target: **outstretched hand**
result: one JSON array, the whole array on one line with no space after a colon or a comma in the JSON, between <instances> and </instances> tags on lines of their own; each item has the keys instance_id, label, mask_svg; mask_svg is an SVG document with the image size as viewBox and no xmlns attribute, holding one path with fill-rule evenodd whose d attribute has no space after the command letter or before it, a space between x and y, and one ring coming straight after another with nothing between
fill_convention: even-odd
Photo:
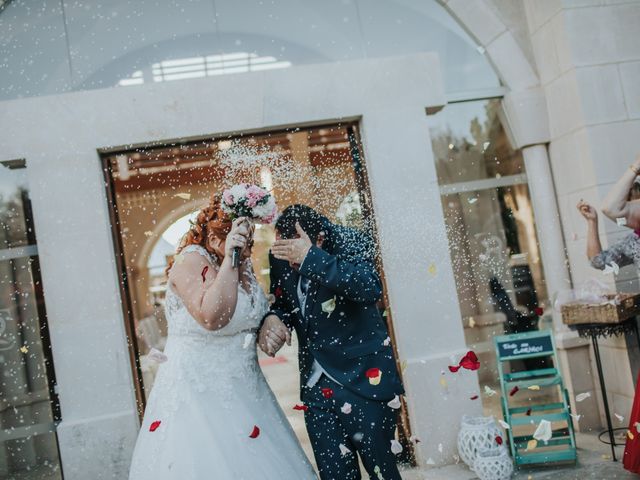
<instances>
[{"instance_id":1,"label":"outstretched hand","mask_svg":"<svg viewBox=\"0 0 640 480\"><path fill-rule=\"evenodd\" d=\"M585 219L589 221L593 221L597 220L597 212L595 208L581 199L577 205L577 208L581 214Z\"/></svg>"},{"instance_id":2,"label":"outstretched hand","mask_svg":"<svg viewBox=\"0 0 640 480\"><path fill-rule=\"evenodd\" d=\"M299 238L289 239L282 239L275 241L271 249L272 254L278 259L287 261L293 264L301 264L304 260L312 245L311 239L302 228L297 221L295 227Z\"/></svg>"}]
</instances>

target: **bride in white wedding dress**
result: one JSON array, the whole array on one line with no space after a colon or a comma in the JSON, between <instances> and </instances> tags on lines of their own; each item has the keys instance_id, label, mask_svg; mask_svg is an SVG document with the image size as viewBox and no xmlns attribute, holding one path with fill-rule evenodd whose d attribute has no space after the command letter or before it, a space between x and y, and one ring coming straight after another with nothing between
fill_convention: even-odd
<instances>
[{"instance_id":1,"label":"bride in white wedding dress","mask_svg":"<svg viewBox=\"0 0 640 480\"><path fill-rule=\"evenodd\" d=\"M203 209L182 243L174 265L170 267L165 306L169 332L165 351L166 361L161 364L148 402L134 452L129 476L129 480L258 480L309 480L317 478L257 364L256 332L269 304L253 273L249 258L253 232L247 222L226 220L219 206L219 202L215 197L210 206ZM231 266L231 252L234 247L241 247L243 261L238 269Z\"/></svg>"}]
</instances>

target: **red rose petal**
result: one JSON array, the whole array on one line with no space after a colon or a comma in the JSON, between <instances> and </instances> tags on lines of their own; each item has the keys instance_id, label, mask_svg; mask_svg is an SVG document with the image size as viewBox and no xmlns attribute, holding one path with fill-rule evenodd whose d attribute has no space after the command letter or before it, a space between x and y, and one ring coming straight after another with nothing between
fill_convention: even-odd
<instances>
[{"instance_id":1,"label":"red rose petal","mask_svg":"<svg viewBox=\"0 0 640 480\"><path fill-rule=\"evenodd\" d=\"M495 438L495 440L498 445L502 445L503 444L503 440L501 436L499 435L498 434Z\"/></svg>"},{"instance_id":2,"label":"red rose petal","mask_svg":"<svg viewBox=\"0 0 640 480\"><path fill-rule=\"evenodd\" d=\"M519 388L517 385L513 387L509 393L510 396L514 396L519 390Z\"/></svg>"},{"instance_id":3,"label":"red rose petal","mask_svg":"<svg viewBox=\"0 0 640 480\"><path fill-rule=\"evenodd\" d=\"M475 395L469 398L472 400L476 400L480 397L477 395Z\"/></svg>"},{"instance_id":4,"label":"red rose petal","mask_svg":"<svg viewBox=\"0 0 640 480\"><path fill-rule=\"evenodd\" d=\"M333 389L324 387L326 388L321 388L322 394L325 398L329 399L332 397L334 393Z\"/></svg>"},{"instance_id":5,"label":"red rose petal","mask_svg":"<svg viewBox=\"0 0 640 480\"><path fill-rule=\"evenodd\" d=\"M529 408L526 413L526 416L530 416L532 412L532 410L533 409Z\"/></svg>"},{"instance_id":6,"label":"red rose petal","mask_svg":"<svg viewBox=\"0 0 640 480\"><path fill-rule=\"evenodd\" d=\"M202 270L201 275L203 283L206 281L206 273L208 272L209 268L209 266L204 266Z\"/></svg>"},{"instance_id":7,"label":"red rose petal","mask_svg":"<svg viewBox=\"0 0 640 480\"><path fill-rule=\"evenodd\" d=\"M541 316L544 312L543 308L539 307L537 307L534 309L534 313L538 316Z\"/></svg>"},{"instance_id":8,"label":"red rose petal","mask_svg":"<svg viewBox=\"0 0 640 480\"><path fill-rule=\"evenodd\" d=\"M258 426L254 425L253 429L250 435L249 434L249 438L255 439L256 438L260 435L260 429Z\"/></svg>"},{"instance_id":9,"label":"red rose petal","mask_svg":"<svg viewBox=\"0 0 640 480\"><path fill-rule=\"evenodd\" d=\"M149 431L152 432L156 431L159 426L160 426L161 422L162 421L156 420L150 424Z\"/></svg>"},{"instance_id":10,"label":"red rose petal","mask_svg":"<svg viewBox=\"0 0 640 480\"><path fill-rule=\"evenodd\" d=\"M307 411L309 407L303 404L296 404L293 408L294 410L299 411Z\"/></svg>"},{"instance_id":11,"label":"red rose petal","mask_svg":"<svg viewBox=\"0 0 640 480\"><path fill-rule=\"evenodd\" d=\"M282 289L281 287L277 287L274 291L275 298L276 297L281 297L283 293Z\"/></svg>"},{"instance_id":12,"label":"red rose petal","mask_svg":"<svg viewBox=\"0 0 640 480\"><path fill-rule=\"evenodd\" d=\"M480 363L476 355L473 351L469 351L461 360L458 364L462 367L469 370L478 370L480 367Z\"/></svg>"},{"instance_id":13,"label":"red rose petal","mask_svg":"<svg viewBox=\"0 0 640 480\"><path fill-rule=\"evenodd\" d=\"M448 366L450 372L455 373L462 367L460 366Z\"/></svg>"},{"instance_id":14,"label":"red rose petal","mask_svg":"<svg viewBox=\"0 0 640 480\"><path fill-rule=\"evenodd\" d=\"M365 376L368 378L376 378L380 376L380 369L378 368L370 368L365 372Z\"/></svg>"}]
</instances>

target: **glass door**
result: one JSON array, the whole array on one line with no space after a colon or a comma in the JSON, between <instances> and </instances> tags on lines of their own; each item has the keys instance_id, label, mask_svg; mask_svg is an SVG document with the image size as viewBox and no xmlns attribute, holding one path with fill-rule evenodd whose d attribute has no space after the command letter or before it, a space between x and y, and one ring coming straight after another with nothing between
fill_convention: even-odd
<instances>
[{"instance_id":1,"label":"glass door","mask_svg":"<svg viewBox=\"0 0 640 480\"><path fill-rule=\"evenodd\" d=\"M24 160L0 162L0 477L18 480L62 480L62 474L55 426L61 419L56 388L39 262Z\"/></svg>"}]
</instances>

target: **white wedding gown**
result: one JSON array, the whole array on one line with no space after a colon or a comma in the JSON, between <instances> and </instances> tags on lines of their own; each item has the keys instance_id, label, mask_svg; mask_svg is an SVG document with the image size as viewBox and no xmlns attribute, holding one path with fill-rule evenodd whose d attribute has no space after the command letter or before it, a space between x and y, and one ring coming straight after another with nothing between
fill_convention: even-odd
<instances>
[{"instance_id":1,"label":"white wedding gown","mask_svg":"<svg viewBox=\"0 0 640 480\"><path fill-rule=\"evenodd\" d=\"M169 332L165 349L166 361L160 365L148 402L134 452L129 476L129 480L267 480L304 480L317 478L290 426L259 368L255 341L257 328L268 307L264 293L253 277L250 295L240 286L235 312L229 324L217 331L207 331L190 315L180 298L168 286L165 303ZM200 246L188 246L182 253L199 253L207 258L213 268L217 268L208 252ZM250 437L255 427L260 430L257 438Z\"/></svg>"}]
</instances>

